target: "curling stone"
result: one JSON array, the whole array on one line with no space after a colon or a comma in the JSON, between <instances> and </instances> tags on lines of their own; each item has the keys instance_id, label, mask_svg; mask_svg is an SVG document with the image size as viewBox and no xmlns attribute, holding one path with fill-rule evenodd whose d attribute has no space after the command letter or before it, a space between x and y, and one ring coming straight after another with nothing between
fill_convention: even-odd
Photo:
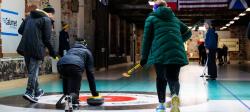
<instances>
[{"instance_id":1,"label":"curling stone","mask_svg":"<svg viewBox=\"0 0 250 112\"><path fill-rule=\"evenodd\" d=\"M97 97L89 97L87 100L87 104L91 106L99 106L103 104L104 102L104 98L100 96L95 96Z\"/></svg>"}]
</instances>

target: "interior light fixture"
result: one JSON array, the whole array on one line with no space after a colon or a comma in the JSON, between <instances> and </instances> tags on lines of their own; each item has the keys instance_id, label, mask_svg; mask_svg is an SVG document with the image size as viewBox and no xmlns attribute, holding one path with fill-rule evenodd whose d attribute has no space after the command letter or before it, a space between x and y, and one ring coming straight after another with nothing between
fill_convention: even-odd
<instances>
[{"instance_id":1,"label":"interior light fixture","mask_svg":"<svg viewBox=\"0 0 250 112\"><path fill-rule=\"evenodd\" d=\"M228 27L232 24L226 24L227 28Z\"/></svg>"},{"instance_id":2,"label":"interior light fixture","mask_svg":"<svg viewBox=\"0 0 250 112\"><path fill-rule=\"evenodd\" d=\"M247 8L246 11L249 12L250 10L250 8Z\"/></svg>"},{"instance_id":3,"label":"interior light fixture","mask_svg":"<svg viewBox=\"0 0 250 112\"><path fill-rule=\"evenodd\" d=\"M238 16L245 16L246 14L247 13L242 13Z\"/></svg>"},{"instance_id":4,"label":"interior light fixture","mask_svg":"<svg viewBox=\"0 0 250 112\"><path fill-rule=\"evenodd\" d=\"M148 1L149 5L153 6L155 3L154 1L150 0Z\"/></svg>"},{"instance_id":5,"label":"interior light fixture","mask_svg":"<svg viewBox=\"0 0 250 112\"><path fill-rule=\"evenodd\" d=\"M239 17L236 17L232 20L239 20Z\"/></svg>"},{"instance_id":6,"label":"interior light fixture","mask_svg":"<svg viewBox=\"0 0 250 112\"><path fill-rule=\"evenodd\" d=\"M235 21L230 21L230 24L233 24L234 22Z\"/></svg>"}]
</instances>

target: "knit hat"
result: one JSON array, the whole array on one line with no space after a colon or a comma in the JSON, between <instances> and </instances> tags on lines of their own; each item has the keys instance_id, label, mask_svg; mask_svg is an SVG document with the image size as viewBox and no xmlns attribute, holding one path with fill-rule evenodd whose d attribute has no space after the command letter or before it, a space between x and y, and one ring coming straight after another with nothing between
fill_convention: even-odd
<instances>
[{"instance_id":1,"label":"knit hat","mask_svg":"<svg viewBox=\"0 0 250 112\"><path fill-rule=\"evenodd\" d=\"M65 23L64 25L63 23L63 29L65 29L69 28L69 25Z\"/></svg>"},{"instance_id":2,"label":"knit hat","mask_svg":"<svg viewBox=\"0 0 250 112\"><path fill-rule=\"evenodd\" d=\"M76 41L81 44L87 47L88 44L87 43L85 39L83 38L76 38Z\"/></svg>"},{"instance_id":3,"label":"knit hat","mask_svg":"<svg viewBox=\"0 0 250 112\"><path fill-rule=\"evenodd\" d=\"M47 4L43 10L48 13L53 13L54 14L55 13L55 9L49 4Z\"/></svg>"},{"instance_id":4,"label":"knit hat","mask_svg":"<svg viewBox=\"0 0 250 112\"><path fill-rule=\"evenodd\" d=\"M164 0L158 0L156 1L155 2L155 3L153 7L154 12L158 7L162 6L166 6L166 1Z\"/></svg>"}]
</instances>

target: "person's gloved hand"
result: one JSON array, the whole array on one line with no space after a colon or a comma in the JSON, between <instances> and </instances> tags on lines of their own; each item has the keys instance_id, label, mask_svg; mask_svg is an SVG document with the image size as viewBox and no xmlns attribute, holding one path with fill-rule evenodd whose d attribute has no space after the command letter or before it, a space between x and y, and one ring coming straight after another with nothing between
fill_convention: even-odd
<instances>
[{"instance_id":1,"label":"person's gloved hand","mask_svg":"<svg viewBox=\"0 0 250 112\"><path fill-rule=\"evenodd\" d=\"M144 66L147 62L147 60L145 59L141 59L140 64L142 66Z\"/></svg>"},{"instance_id":2,"label":"person's gloved hand","mask_svg":"<svg viewBox=\"0 0 250 112\"><path fill-rule=\"evenodd\" d=\"M58 62L59 58L58 56L52 58L56 60L57 60Z\"/></svg>"},{"instance_id":3,"label":"person's gloved hand","mask_svg":"<svg viewBox=\"0 0 250 112\"><path fill-rule=\"evenodd\" d=\"M50 56L54 59L59 59L56 54L55 52L50 52Z\"/></svg>"}]
</instances>

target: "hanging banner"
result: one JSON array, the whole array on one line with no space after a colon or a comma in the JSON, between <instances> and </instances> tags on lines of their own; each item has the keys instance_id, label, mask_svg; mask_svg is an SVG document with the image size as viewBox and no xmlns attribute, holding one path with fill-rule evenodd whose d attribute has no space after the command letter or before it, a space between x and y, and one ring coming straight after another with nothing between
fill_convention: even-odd
<instances>
[{"instance_id":1,"label":"hanging banner","mask_svg":"<svg viewBox=\"0 0 250 112\"><path fill-rule=\"evenodd\" d=\"M229 5L229 9L240 10L248 8L248 2L247 4L246 0L231 0L230 4Z\"/></svg>"},{"instance_id":2,"label":"hanging banner","mask_svg":"<svg viewBox=\"0 0 250 112\"><path fill-rule=\"evenodd\" d=\"M228 9L228 0L178 0L178 9L181 10L186 10L195 9L199 10L203 9L208 10L212 9L213 10L214 8L221 9Z\"/></svg>"}]
</instances>

